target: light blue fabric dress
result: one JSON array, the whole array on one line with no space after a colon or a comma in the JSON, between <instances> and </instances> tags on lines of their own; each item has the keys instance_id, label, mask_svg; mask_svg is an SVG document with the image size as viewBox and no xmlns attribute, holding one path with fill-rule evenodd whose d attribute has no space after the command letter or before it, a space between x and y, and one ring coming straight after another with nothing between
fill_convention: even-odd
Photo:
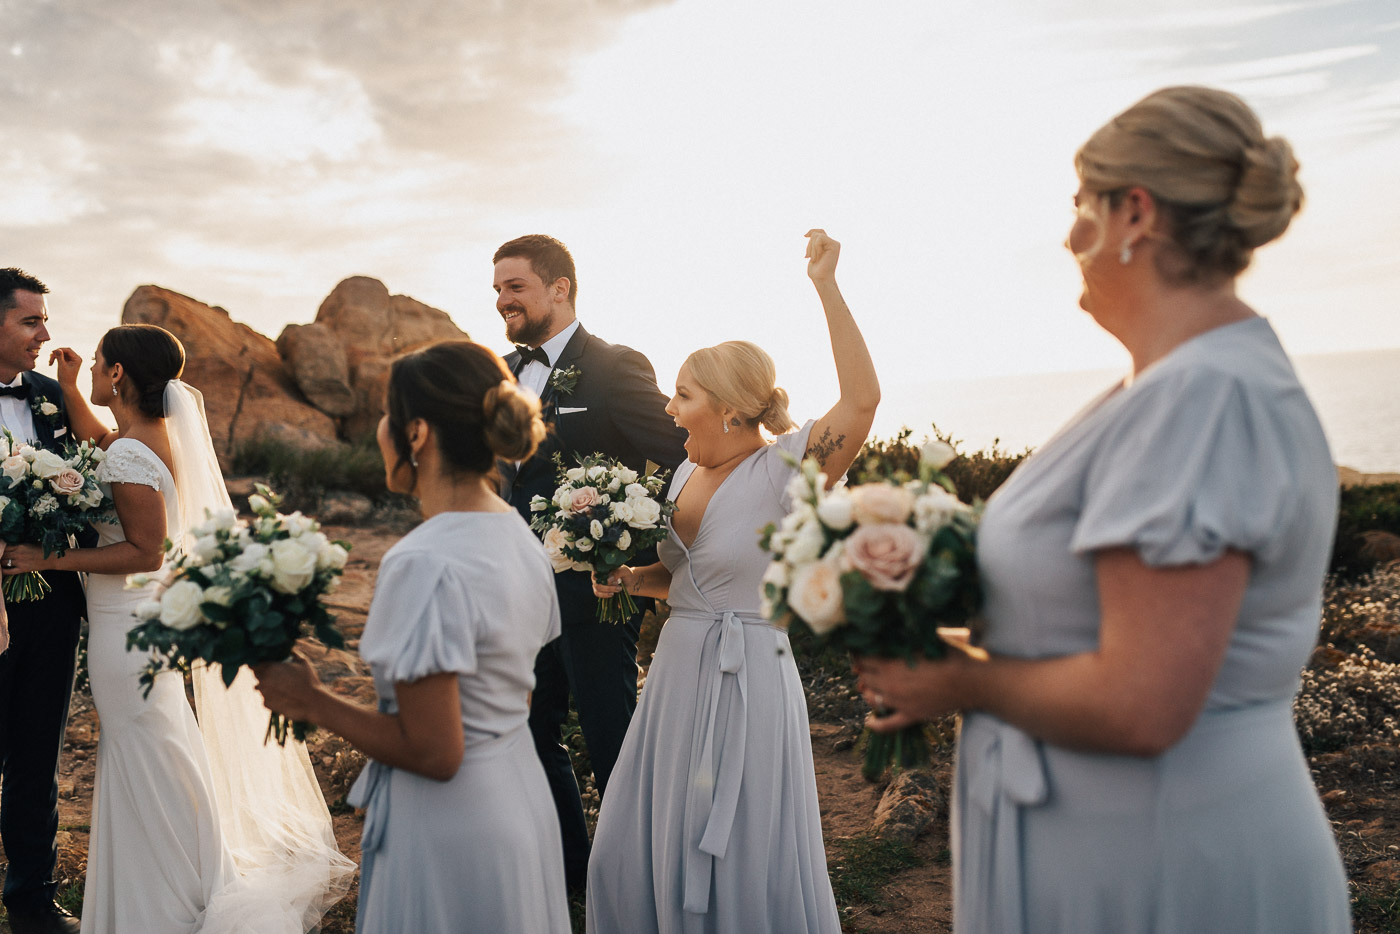
<instances>
[{"instance_id":1,"label":"light blue fabric dress","mask_svg":"<svg viewBox=\"0 0 1400 934\"><path fill-rule=\"evenodd\" d=\"M462 934L567 934L570 930L559 829L547 783L526 727L535 656L545 643L559 634L559 617L551 567L540 543L515 511L507 513L443 513L429 519L390 548L383 559L359 651L373 673L382 711L396 712L394 685L445 672L457 673L466 751L454 778L441 782L371 761L351 792L350 803L366 809L357 931L367 934Z\"/></svg>"},{"instance_id":2,"label":"light blue fabric dress","mask_svg":"<svg viewBox=\"0 0 1400 934\"><path fill-rule=\"evenodd\" d=\"M804 693L785 632L768 624L759 613L760 580L768 560L757 544L761 527L781 520L790 505L784 489L795 471L779 456L782 450L801 458L811 429L810 421L801 431L786 435L742 461L714 493L689 551L673 533L660 547L660 557L673 574L668 600L671 610L601 809L589 867L586 927L591 934L840 934L840 923L826 867ZM678 468L668 495L675 499L696 465L687 461Z\"/></svg>"},{"instance_id":3,"label":"light blue fabric dress","mask_svg":"<svg viewBox=\"0 0 1400 934\"><path fill-rule=\"evenodd\" d=\"M1042 659L1087 651L1098 645L1099 616L1094 563L1096 550L1130 545L1153 567L1208 563L1230 548L1248 552L1254 564L1233 635L1202 715L1187 735L1159 758L1141 758L1070 751L1034 739L985 713L966 715L959 742L954 808L955 930L962 934L1215 934L1331 934L1350 930L1346 877L1293 726L1290 706L1318 630L1323 585L1338 507L1335 469L1318 420L1268 322L1252 319L1211 330L1184 344L1123 387L1099 398L1017 470L989 502L979 535L979 559L987 593L985 646L1003 655Z\"/></svg>"}]
</instances>

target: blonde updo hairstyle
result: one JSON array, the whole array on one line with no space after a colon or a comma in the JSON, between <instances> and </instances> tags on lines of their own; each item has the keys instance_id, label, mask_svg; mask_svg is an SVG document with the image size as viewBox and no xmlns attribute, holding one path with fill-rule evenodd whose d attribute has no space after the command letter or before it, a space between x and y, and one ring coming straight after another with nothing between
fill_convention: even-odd
<instances>
[{"instance_id":1,"label":"blonde updo hairstyle","mask_svg":"<svg viewBox=\"0 0 1400 934\"><path fill-rule=\"evenodd\" d=\"M749 427L761 425L774 435L784 434L795 426L788 412L788 396L785 390L775 386L776 372L772 358L758 346L746 341L729 341L693 352L685 362L697 384L720 406L734 409Z\"/></svg>"},{"instance_id":2,"label":"blonde updo hairstyle","mask_svg":"<svg viewBox=\"0 0 1400 934\"><path fill-rule=\"evenodd\" d=\"M1168 220L1171 249L1157 253L1157 270L1168 282L1179 284L1207 282L1236 276L1248 266L1254 249L1282 235L1303 203L1303 191L1297 179L1298 164L1288 143L1280 137L1265 138L1258 118L1239 97L1206 87L1184 86L1161 89L1144 98L1097 131L1077 152L1075 163L1083 187L1114 209L1128 188L1140 185L1152 194Z\"/></svg>"},{"instance_id":3,"label":"blonde updo hairstyle","mask_svg":"<svg viewBox=\"0 0 1400 934\"><path fill-rule=\"evenodd\" d=\"M392 473L413 461L407 427L413 420L422 418L433 427L446 468L463 473L486 473L494 471L496 457L519 461L531 456L546 434L537 397L520 390L504 361L490 349L470 341L443 341L400 357L392 366L387 387L386 408L389 432L398 458Z\"/></svg>"}]
</instances>

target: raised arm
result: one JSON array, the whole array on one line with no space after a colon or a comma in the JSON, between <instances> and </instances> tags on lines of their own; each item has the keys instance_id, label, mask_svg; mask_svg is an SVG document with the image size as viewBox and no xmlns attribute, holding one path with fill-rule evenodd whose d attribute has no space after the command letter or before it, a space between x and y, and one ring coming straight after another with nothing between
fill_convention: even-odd
<instances>
[{"instance_id":1,"label":"raised arm","mask_svg":"<svg viewBox=\"0 0 1400 934\"><path fill-rule=\"evenodd\" d=\"M821 300L829 331L841 396L834 406L813 425L805 456L817 458L829 478L828 485L834 485L851 465L869 433L880 398L880 388L874 365L862 335L837 286L834 275L841 245L819 228L808 231L808 273Z\"/></svg>"},{"instance_id":2,"label":"raised arm","mask_svg":"<svg viewBox=\"0 0 1400 934\"><path fill-rule=\"evenodd\" d=\"M81 357L71 348L64 347L51 351L50 363L57 363L57 379L62 389L67 418L75 440L90 440L104 449L116 436L116 432L104 425L96 415L78 387L77 378L83 362Z\"/></svg>"}]
</instances>

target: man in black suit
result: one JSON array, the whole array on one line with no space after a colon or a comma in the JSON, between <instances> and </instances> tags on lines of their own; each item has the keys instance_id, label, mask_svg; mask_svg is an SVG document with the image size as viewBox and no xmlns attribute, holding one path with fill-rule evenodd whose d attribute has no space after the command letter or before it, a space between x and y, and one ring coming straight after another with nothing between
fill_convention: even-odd
<instances>
[{"instance_id":1,"label":"man in black suit","mask_svg":"<svg viewBox=\"0 0 1400 934\"><path fill-rule=\"evenodd\" d=\"M593 337L577 322L574 305L578 287L573 259L562 243L544 235L530 235L506 243L494 254L496 302L516 351L505 358L521 384L539 393L551 432L534 456L520 464L502 463L503 494L528 521L532 496L551 498L559 480L552 455L562 451L566 466L574 466L574 455L600 453L641 472L649 460L670 471L685 459L685 435L664 411L668 399L658 388L652 366L640 352ZM600 797L604 792L636 704L636 646L641 614L621 624L599 623L589 573L566 571L556 575L563 634L540 651L535 667L536 683L529 722L536 747L548 777L561 822L567 879L571 889L585 885L589 845L583 807L561 731L572 692Z\"/></svg>"},{"instance_id":2,"label":"man in black suit","mask_svg":"<svg viewBox=\"0 0 1400 934\"><path fill-rule=\"evenodd\" d=\"M40 601L8 604L10 645L0 658L0 834L8 864L2 895L13 934L78 933L77 919L54 903L55 836L58 828L57 787L58 764L73 686L81 617L86 613L83 592L76 573L48 571L43 574L53 590ZM66 440L68 426L59 383L33 371L48 335L45 296L49 289L39 280L15 268L0 269L0 421L16 439L55 449Z\"/></svg>"}]
</instances>

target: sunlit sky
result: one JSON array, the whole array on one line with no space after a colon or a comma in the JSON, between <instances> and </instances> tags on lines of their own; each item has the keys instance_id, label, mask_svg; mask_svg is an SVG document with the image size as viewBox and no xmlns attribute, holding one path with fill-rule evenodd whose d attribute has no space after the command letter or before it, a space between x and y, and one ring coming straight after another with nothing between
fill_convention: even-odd
<instances>
[{"instance_id":1,"label":"sunlit sky","mask_svg":"<svg viewBox=\"0 0 1400 934\"><path fill-rule=\"evenodd\" d=\"M1261 251L1241 288L1296 354L1400 346L1400 211L1400 5L1393 0L1114 3L1107 0L981 0L973 4L831 0L559 0L434 3L411 0L0 0L0 265L20 265L48 282L55 340L87 352L137 284L154 283L219 306L274 339L286 323L306 323L339 279L362 273L446 311L475 338L507 350L491 287L490 255L501 242L526 232L549 232L569 244L579 265L579 316L593 333L647 352L666 388L689 349L731 338L753 339L773 353L799 417L818 414L836 395L820 307L805 277L802 233L819 225L844 244L838 279L868 338L898 423L931 419L907 403L929 379L1123 366L1123 351L1076 308L1078 273L1062 242L1071 217L1073 151L1097 126L1163 84L1206 83L1241 93L1299 154L1309 203L1283 240Z\"/></svg>"}]
</instances>

